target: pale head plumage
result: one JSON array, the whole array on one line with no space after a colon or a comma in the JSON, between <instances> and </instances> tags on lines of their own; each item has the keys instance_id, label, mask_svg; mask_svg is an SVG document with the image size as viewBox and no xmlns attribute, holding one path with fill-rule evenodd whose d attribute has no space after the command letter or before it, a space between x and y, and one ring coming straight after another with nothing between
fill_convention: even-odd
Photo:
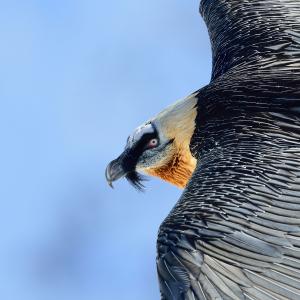
<instances>
[{"instance_id":1,"label":"pale head plumage","mask_svg":"<svg viewBox=\"0 0 300 300\"><path fill-rule=\"evenodd\" d=\"M151 121L156 127L162 141L172 140L173 141L171 145L164 154L159 164L156 164L144 169L144 172L150 175L159 177L181 188L185 187L195 168L196 164L196 160L191 154L189 146L195 127L195 119L197 114L196 103L197 105L197 100L194 94L193 94L188 97L176 102L161 112Z\"/></svg>"},{"instance_id":2,"label":"pale head plumage","mask_svg":"<svg viewBox=\"0 0 300 300\"><path fill-rule=\"evenodd\" d=\"M181 188L185 187L195 168L196 164L196 160L192 155L190 151L190 142L195 129L195 121L197 113L197 99L194 94L184 99L178 101L165 109L156 116L135 129L133 133L127 138L127 144L123 153L115 160L109 164L106 174L109 183L124 176L136 187L141 187L141 177L138 172L143 172L152 176L156 176Z\"/></svg>"}]
</instances>

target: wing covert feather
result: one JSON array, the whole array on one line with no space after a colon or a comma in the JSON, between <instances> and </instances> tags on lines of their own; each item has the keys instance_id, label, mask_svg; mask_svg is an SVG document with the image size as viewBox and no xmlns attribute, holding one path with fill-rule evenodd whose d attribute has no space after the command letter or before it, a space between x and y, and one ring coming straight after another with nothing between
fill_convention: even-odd
<instances>
[{"instance_id":1,"label":"wing covert feather","mask_svg":"<svg viewBox=\"0 0 300 300\"><path fill-rule=\"evenodd\" d=\"M288 146L282 148L275 144L271 147L268 139L272 140L274 137L266 132L264 139L261 143L252 144L239 139L234 147L228 147L224 144L217 149L205 150L191 179L181 198L161 226L158 239L158 265L168 264L168 275L158 267L159 278L173 290L175 295L169 296L161 289L163 299L220 299L295 300L300 298L300 178L299 169L295 170L294 165L300 165L300 144L292 139ZM277 169L272 166L280 161L284 167L284 172L278 164ZM253 125L249 128L254 136L257 129ZM262 167L265 172L258 172ZM250 151L244 151L248 146ZM170 268L173 264L177 268ZM286 176L280 176L283 172ZM248 130L243 128L244 133Z\"/></svg>"},{"instance_id":2,"label":"wing covert feather","mask_svg":"<svg viewBox=\"0 0 300 300\"><path fill-rule=\"evenodd\" d=\"M200 7L200 11L206 23L210 37L212 47L213 61L212 81L230 69L248 66L248 68L300 68L300 6L298 0L202 0Z\"/></svg>"}]
</instances>

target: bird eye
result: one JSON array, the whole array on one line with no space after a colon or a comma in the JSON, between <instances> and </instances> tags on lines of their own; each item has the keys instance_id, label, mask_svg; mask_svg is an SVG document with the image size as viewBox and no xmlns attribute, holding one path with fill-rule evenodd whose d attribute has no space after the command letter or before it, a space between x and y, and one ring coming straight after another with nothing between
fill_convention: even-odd
<instances>
[{"instance_id":1,"label":"bird eye","mask_svg":"<svg viewBox=\"0 0 300 300\"><path fill-rule=\"evenodd\" d=\"M158 139L154 138L152 139L148 142L147 148L153 148L157 146L158 144Z\"/></svg>"}]
</instances>

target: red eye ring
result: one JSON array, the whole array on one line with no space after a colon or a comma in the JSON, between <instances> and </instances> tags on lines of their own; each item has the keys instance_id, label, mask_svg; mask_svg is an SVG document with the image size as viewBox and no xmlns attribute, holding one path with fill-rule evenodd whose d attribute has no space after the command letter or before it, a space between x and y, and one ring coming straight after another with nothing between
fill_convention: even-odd
<instances>
[{"instance_id":1,"label":"red eye ring","mask_svg":"<svg viewBox=\"0 0 300 300\"><path fill-rule=\"evenodd\" d=\"M158 139L156 138L151 139L148 143L148 148L153 148L157 146L158 144Z\"/></svg>"}]
</instances>

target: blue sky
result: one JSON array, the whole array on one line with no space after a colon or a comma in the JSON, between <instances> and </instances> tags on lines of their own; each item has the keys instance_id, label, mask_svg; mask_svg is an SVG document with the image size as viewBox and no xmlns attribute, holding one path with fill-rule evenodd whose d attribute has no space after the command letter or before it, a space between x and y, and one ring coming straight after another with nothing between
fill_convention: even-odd
<instances>
[{"instance_id":1,"label":"blue sky","mask_svg":"<svg viewBox=\"0 0 300 300\"><path fill-rule=\"evenodd\" d=\"M185 96L209 82L211 67L210 46L205 26L198 12L198 1L158 0L99 1L93 0L80 1L36 0L21 1L9 0L0 3L0 27L1 47L0 92L1 102L0 123L2 140L1 155L0 264L0 299L13 300L74 300L115 299L146 300L159 299L155 260L156 252L156 238L158 227L180 196L181 191L170 185L155 179L148 180L146 193L138 193L124 180L116 183L114 191L107 186L104 176L105 165L122 151L127 137L137 126L176 100Z\"/></svg>"}]
</instances>

